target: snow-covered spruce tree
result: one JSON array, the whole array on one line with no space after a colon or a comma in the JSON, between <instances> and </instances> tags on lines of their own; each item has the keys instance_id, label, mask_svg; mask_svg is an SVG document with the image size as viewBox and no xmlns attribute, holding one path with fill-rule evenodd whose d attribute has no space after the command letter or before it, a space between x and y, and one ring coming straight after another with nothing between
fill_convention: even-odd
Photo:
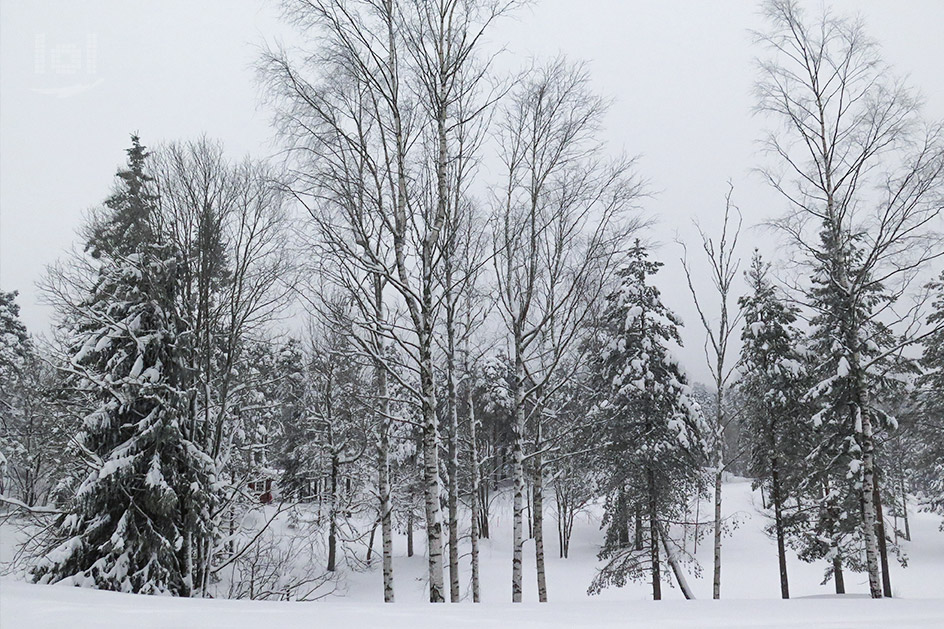
<instances>
[{"instance_id":1,"label":"snow-covered spruce tree","mask_svg":"<svg viewBox=\"0 0 944 629\"><path fill-rule=\"evenodd\" d=\"M895 299L907 292L915 275L939 255L943 244L934 227L943 210L939 195L944 177L944 137L940 124L923 121L918 95L881 59L877 43L866 33L861 19L839 17L824 6L814 14L805 13L798 0L766 0L762 8L768 26L758 39L770 53L760 61L761 78L756 87L758 109L774 118L763 142L772 159L763 171L790 208L776 224L796 246L797 260L806 264L818 283L804 286L805 301L821 312L827 306L831 326L820 325L820 347L830 382L820 392L836 401L845 396L841 410L846 419L839 421L840 406L832 405L831 417L820 416L826 424L849 429L834 433L847 441L827 462L835 466L839 481L833 487L854 505L861 500L861 507L845 513L860 522L871 596L877 598L891 592L883 567L880 474L875 465L881 425L875 403L876 375L884 372L871 349L882 344L876 319L891 316ZM911 334L900 345L915 342Z\"/></svg>"},{"instance_id":2,"label":"snow-covered spruce tree","mask_svg":"<svg viewBox=\"0 0 944 629\"><path fill-rule=\"evenodd\" d=\"M808 467L804 480L808 495L818 496L819 512L813 516L801 557L808 560L824 557L832 561L825 578L834 577L838 593L843 588L842 561L847 561L853 570L872 570L871 563L881 572L880 594L891 596L884 525L879 515L881 508L876 451L882 433L897 427L896 420L886 414L878 403L885 392L897 388L899 381L894 377L903 375L915 367L889 350L900 344L894 334L875 314L884 305L894 301L879 281L869 280L860 236L855 236L827 221L820 235L824 255L814 272L810 294L814 314L811 320L810 350L817 360L812 372L814 384L807 399L815 407L812 419L815 446L807 458ZM842 288L852 277L863 285L853 293Z\"/></svg>"},{"instance_id":3,"label":"snow-covered spruce tree","mask_svg":"<svg viewBox=\"0 0 944 629\"><path fill-rule=\"evenodd\" d=\"M19 306L15 301L18 293L0 291L0 495L7 495L7 477L12 471L14 452L19 446L17 437L20 414L18 399L24 383L24 375L34 350L25 326L19 319Z\"/></svg>"},{"instance_id":4,"label":"snow-covered spruce tree","mask_svg":"<svg viewBox=\"0 0 944 629\"><path fill-rule=\"evenodd\" d=\"M103 260L103 266L116 265L122 257L138 253L140 248L152 242L155 236L154 214L157 198L148 187L153 178L146 171L149 154L137 135L131 135L132 145L127 151L128 157L127 169L118 171L116 175L117 181L114 191L104 203L103 211L95 216L85 231L87 239L85 250L94 258Z\"/></svg>"},{"instance_id":5,"label":"snow-covered spruce tree","mask_svg":"<svg viewBox=\"0 0 944 629\"><path fill-rule=\"evenodd\" d=\"M738 390L747 425L745 436L750 454L749 467L756 484L766 488L773 512L773 530L777 543L782 598L790 598L786 561L787 534L797 519L797 488L805 468L805 457L812 447L812 430L807 406L803 401L809 386L802 336L795 326L798 309L783 298L769 278L769 264L764 262L759 252L755 250L750 269L746 273L749 292L738 300L744 319ZM791 497L795 502L788 506Z\"/></svg>"},{"instance_id":6,"label":"snow-covered spruce tree","mask_svg":"<svg viewBox=\"0 0 944 629\"><path fill-rule=\"evenodd\" d=\"M944 272L928 286L934 292L933 311L926 322L933 329L924 341L924 351L921 362L924 372L918 380L921 390L921 418L917 425L917 438L915 442L918 446L913 480L923 507L944 515Z\"/></svg>"},{"instance_id":7,"label":"snow-covered spruce tree","mask_svg":"<svg viewBox=\"0 0 944 629\"><path fill-rule=\"evenodd\" d=\"M62 542L37 562L32 573L38 583L68 582L75 585L139 593L165 593L186 596L192 594L191 552L196 543L212 533L208 528L213 479L213 462L188 439L181 419L185 402L178 387L181 370L177 358L181 336L175 310L177 278L175 257L169 247L156 243L151 214L153 198L147 191L146 152L134 136L127 170L121 171L115 193L105 203L107 210L92 229L87 249L99 260L98 275L91 293L77 308L71 368L79 374L96 406L88 412L77 440L90 470L57 528Z\"/></svg>"},{"instance_id":8,"label":"snow-covered spruce tree","mask_svg":"<svg viewBox=\"0 0 944 629\"><path fill-rule=\"evenodd\" d=\"M310 502L317 494L317 483L320 472L313 450L315 446L311 439L312 421L307 408L309 381L305 354L300 342L292 337L281 347L276 358L276 372L279 380L276 395L279 407L277 432L273 437L273 459L281 472L278 482L280 492L284 499L300 502Z\"/></svg>"},{"instance_id":9,"label":"snow-covered spruce tree","mask_svg":"<svg viewBox=\"0 0 944 629\"><path fill-rule=\"evenodd\" d=\"M18 291L8 292L0 291L0 382L4 396L16 380L26 361L33 352L33 346L26 328L19 316L20 309L16 301Z\"/></svg>"},{"instance_id":10,"label":"snow-covered spruce tree","mask_svg":"<svg viewBox=\"0 0 944 629\"><path fill-rule=\"evenodd\" d=\"M661 599L662 556L669 560L684 591L684 575L675 557L675 542L671 537L670 525L679 520L688 503L690 490L703 491L701 467L706 461L704 435L707 429L681 369L668 350L669 343L680 344L679 318L661 303L659 290L649 282L662 264L649 259L646 251L637 240L626 265L618 274L621 284L607 298L601 324L593 342L598 346L594 368L594 386L603 395L593 412L599 425L598 432L604 445L601 454L602 489L606 497L604 519L607 530L599 557L608 562L594 578L589 591L593 594L610 585L621 586L631 579L638 580L651 576L653 599ZM628 533L633 526L637 529L634 541Z\"/></svg>"},{"instance_id":11,"label":"snow-covered spruce tree","mask_svg":"<svg viewBox=\"0 0 944 629\"><path fill-rule=\"evenodd\" d=\"M474 399L478 426L479 456L481 479L479 501L479 532L483 538L490 538L490 510L495 494L501 487L502 482L509 478L511 455L514 440L513 427L509 420L514 410L513 385L515 374L513 361L504 353L500 352L496 354L486 354L480 362L472 384L471 394Z\"/></svg>"}]
</instances>

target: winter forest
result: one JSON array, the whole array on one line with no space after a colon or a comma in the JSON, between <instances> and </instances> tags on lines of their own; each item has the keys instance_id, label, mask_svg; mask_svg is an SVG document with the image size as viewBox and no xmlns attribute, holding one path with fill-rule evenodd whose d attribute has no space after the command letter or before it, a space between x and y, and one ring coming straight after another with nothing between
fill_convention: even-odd
<instances>
[{"instance_id":1,"label":"winter forest","mask_svg":"<svg viewBox=\"0 0 944 629\"><path fill-rule=\"evenodd\" d=\"M517 0L283 0L279 15L298 43L260 47L253 70L277 150L267 157L236 157L213 137L151 138L146 127L131 132L110 187L87 215L71 252L56 252L37 289L56 314L50 330L28 329L21 319L16 285L0 290L0 568L8 626L46 626L55 608L94 622L93 604L116 610L109 626L128 626L141 597L97 598L92 589L162 597L143 626L199 626L229 608L225 627L271 622L291 626L331 621L377 626L473 623L602 626L632 617L652 627L669 617L640 599L822 599L712 608L681 600L670 609L693 626L776 610L785 626L854 619L944 622L944 366L944 122L925 115L918 86L885 61L863 18L798 0L765 0L757 5L765 28L753 34L753 115L763 122L753 173L779 200L768 221L741 203L734 180L690 237L659 243L646 161L610 141L608 94L597 89L589 63L563 55L521 60L515 73L497 69L493 28L530 10ZM253 600L242 607L171 607L169 597ZM680 360L683 326L698 339L698 365ZM663 298L679 294L692 308L684 320ZM419 602L483 603L435 613ZM684 281L665 281L665 267L675 267ZM895 598L879 609L866 599Z\"/></svg>"}]
</instances>

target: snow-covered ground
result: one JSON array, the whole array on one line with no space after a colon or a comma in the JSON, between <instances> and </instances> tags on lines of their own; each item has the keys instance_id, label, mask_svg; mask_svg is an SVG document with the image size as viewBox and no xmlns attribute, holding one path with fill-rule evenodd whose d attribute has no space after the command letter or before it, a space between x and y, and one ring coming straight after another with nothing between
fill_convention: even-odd
<instances>
[{"instance_id":1,"label":"snow-covered ground","mask_svg":"<svg viewBox=\"0 0 944 629\"><path fill-rule=\"evenodd\" d=\"M237 628L339 626L343 629L365 627L539 627L544 626L709 627L944 627L944 532L939 531L940 518L931 514L911 513L912 542L904 542L909 567L892 564L893 600L872 601L865 597L867 583L864 575L846 573L847 597L832 597L833 584L820 585L823 566L791 560L789 571L792 601L780 601L775 546L762 532L765 519L753 505L760 498L747 481L733 480L725 486L725 511L740 522L724 542L722 601L710 601L710 544L703 540L696 554L705 571L690 581L698 601L685 601L676 587L663 587L664 601L651 602L649 584L639 583L591 597L585 593L597 566L596 553L601 537L598 512L592 508L575 527L570 559L558 559L556 521L550 516L546 522L549 604L536 604L532 544L526 550L524 605L510 604L510 513L505 504L493 510L492 540L482 540L482 604L429 605L425 600L425 556L406 557L405 539L397 535L395 551L396 605L383 605L378 561L366 571L341 570L332 595L317 603L211 600L188 600L136 596L56 586L36 586L8 579L0 581L0 628L85 627L232 627ZM468 555L463 557L463 594L468 588ZM424 545L421 531L414 537L419 553ZM9 547L9 531L1 531L3 546Z\"/></svg>"},{"instance_id":2,"label":"snow-covered ground","mask_svg":"<svg viewBox=\"0 0 944 629\"><path fill-rule=\"evenodd\" d=\"M447 628L456 627L683 627L690 629L701 627L941 627L944 616L944 600L803 599L790 601L731 600L715 601L597 601L537 603L493 603L453 605L360 603L343 600L309 603L282 603L263 601L192 600L138 596L60 587L4 582L0 591L0 625L5 629L37 629L44 628L95 629L106 628L139 629L182 627L249 629L334 627L350 629L369 627Z\"/></svg>"}]
</instances>

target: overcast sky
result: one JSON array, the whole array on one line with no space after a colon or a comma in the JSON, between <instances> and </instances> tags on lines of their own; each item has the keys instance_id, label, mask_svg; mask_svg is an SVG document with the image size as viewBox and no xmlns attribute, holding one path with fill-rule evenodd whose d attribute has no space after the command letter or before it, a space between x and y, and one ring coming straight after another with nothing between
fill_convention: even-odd
<instances>
[{"instance_id":1,"label":"overcast sky","mask_svg":"<svg viewBox=\"0 0 944 629\"><path fill-rule=\"evenodd\" d=\"M139 132L145 145L204 134L222 140L232 155L270 156L276 149L267 111L261 108L253 67L260 46L285 36L274 0L0 0L0 289L19 290L23 319L33 333L45 332L50 311L39 304L34 284L47 266L72 245L85 210L100 203L108 193L132 131ZM709 231L716 227L729 179L735 184L735 199L750 226L783 210L783 204L750 171L758 157L755 143L763 122L751 116L755 49L749 30L761 26L755 1L538 0L492 30L491 41L508 46L502 68L510 70L530 57L564 55L589 61L595 87L614 101L608 120L607 138L615 149L642 156L638 167L656 195L646 203L647 212L659 221L652 238L665 243L657 254L668 264L659 281L667 302L689 323L682 360L697 377L704 378L700 335L679 270L680 247L671 243L675 234L691 241L693 217ZM944 1L845 0L830 3L839 13L861 11L871 35L881 42L884 58L909 77L925 98L925 116L944 120ZM743 236L745 259L756 244L776 256L770 236L756 231Z\"/></svg>"}]
</instances>

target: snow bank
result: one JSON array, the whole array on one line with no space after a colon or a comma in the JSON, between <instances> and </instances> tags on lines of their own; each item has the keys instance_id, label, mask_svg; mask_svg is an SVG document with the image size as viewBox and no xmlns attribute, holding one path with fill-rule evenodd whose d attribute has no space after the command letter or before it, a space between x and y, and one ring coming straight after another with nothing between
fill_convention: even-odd
<instances>
[{"instance_id":1,"label":"snow bank","mask_svg":"<svg viewBox=\"0 0 944 629\"><path fill-rule=\"evenodd\" d=\"M703 627L935 627L944 622L944 600L888 600L816 598L787 601L732 600L712 601L588 601L577 603L470 604L399 604L334 602L290 603L179 599L130 595L58 586L38 586L8 581L0 582L0 625L5 629L110 629L218 628L241 629L310 627L387 628L510 627L522 628L537 627Z\"/></svg>"},{"instance_id":2,"label":"snow bank","mask_svg":"<svg viewBox=\"0 0 944 629\"><path fill-rule=\"evenodd\" d=\"M697 601L685 601L675 584L663 588L664 601L652 602L648 583L634 583L590 597L586 590L599 564L595 556L601 541L599 504L577 517L569 560L558 558L554 513L549 509L546 525L549 605L536 604L533 540L525 544L524 604L513 605L509 602L511 575L511 511L507 499L494 502L491 521L492 538L481 542L482 604L434 605L427 604L422 530L415 533L417 555L407 558L405 537L398 532L394 537L396 605L382 604L382 580L377 559L373 568L362 572L342 565L325 599L310 603L173 599L120 594L60 586L37 586L9 580L0 581L0 629L115 627L137 629L173 627L291 628L432 627L686 627L944 627L944 533L939 531L940 516L911 511L910 525L914 540L903 544L909 560L907 569L894 562L890 568L895 599L874 601L865 597L869 589L865 575L846 572L847 597L832 597L833 584L820 585L824 565L802 563L791 554L788 564L792 601L780 601L775 543L762 532L769 519L759 511L761 499L744 478L728 477L725 484L724 513L737 519L740 524L724 539L722 601L711 601L711 542L706 538L699 543L696 556L703 568L702 575L688 578ZM469 586L468 544L461 548L462 592L465 597ZM11 544L10 530L0 530L0 551ZM709 518L710 504L701 503L701 519Z\"/></svg>"}]
</instances>

